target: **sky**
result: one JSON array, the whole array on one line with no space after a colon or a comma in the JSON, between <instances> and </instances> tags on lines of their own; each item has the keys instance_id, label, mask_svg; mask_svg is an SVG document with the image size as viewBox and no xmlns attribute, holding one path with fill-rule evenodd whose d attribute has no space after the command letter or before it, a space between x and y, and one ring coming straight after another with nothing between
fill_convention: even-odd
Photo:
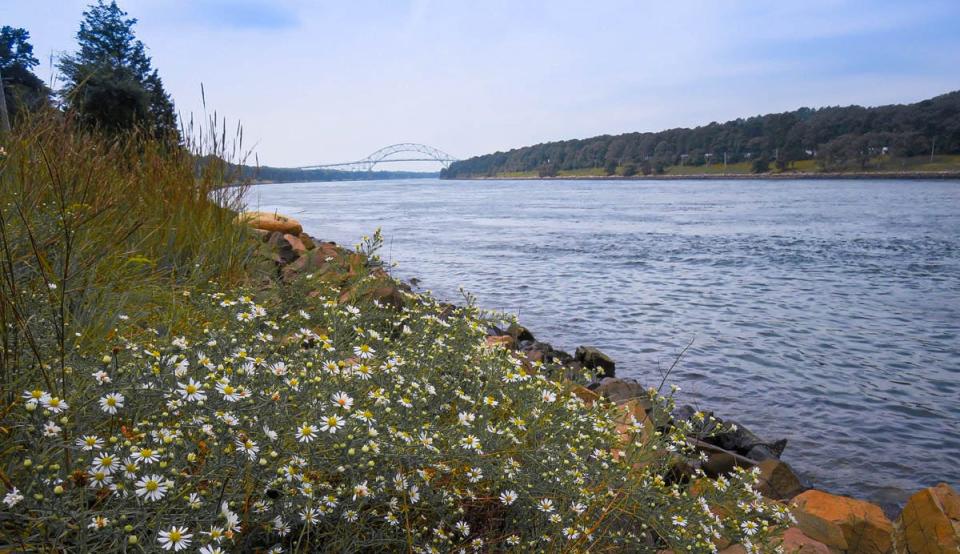
<instances>
[{"instance_id":1,"label":"sky","mask_svg":"<svg viewBox=\"0 0 960 554\"><path fill-rule=\"evenodd\" d=\"M216 114L243 128L245 147L261 164L286 167L359 160L381 147L400 142L424 143L461 158L548 141L689 126L808 106L905 104L960 88L960 0L649 1L415 0L408 1L216 0L118 0L118 4L139 21L135 28L183 117ZM75 35L88 0L0 0L0 24L26 28L31 34L41 78L56 79L55 57L76 48ZM201 83L205 92L206 113L201 98Z\"/></svg>"}]
</instances>

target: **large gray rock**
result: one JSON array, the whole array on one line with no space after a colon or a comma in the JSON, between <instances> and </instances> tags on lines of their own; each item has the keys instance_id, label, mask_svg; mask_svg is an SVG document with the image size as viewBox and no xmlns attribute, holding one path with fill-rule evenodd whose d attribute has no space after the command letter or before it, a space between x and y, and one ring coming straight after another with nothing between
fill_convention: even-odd
<instances>
[{"instance_id":1,"label":"large gray rock","mask_svg":"<svg viewBox=\"0 0 960 554\"><path fill-rule=\"evenodd\" d=\"M511 323L506 332L506 333L514 338L517 343L530 342L534 342L536 337L525 327L517 323Z\"/></svg>"},{"instance_id":2,"label":"large gray rock","mask_svg":"<svg viewBox=\"0 0 960 554\"><path fill-rule=\"evenodd\" d=\"M771 442L762 439L745 427L730 421L725 421L725 426L728 430L704 438L705 442L711 443L724 449L738 453L756 461L761 461L769 459L779 459L787 445L787 440L783 439ZM737 425L735 430L729 429L731 424Z\"/></svg>"}]
</instances>

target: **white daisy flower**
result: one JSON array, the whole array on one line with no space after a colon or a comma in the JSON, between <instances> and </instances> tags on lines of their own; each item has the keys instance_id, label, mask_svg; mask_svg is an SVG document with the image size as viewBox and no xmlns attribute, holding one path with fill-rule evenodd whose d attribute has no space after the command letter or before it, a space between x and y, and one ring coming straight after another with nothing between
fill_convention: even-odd
<instances>
[{"instance_id":1,"label":"white daisy flower","mask_svg":"<svg viewBox=\"0 0 960 554\"><path fill-rule=\"evenodd\" d=\"M59 413L64 411L69 408L67 402L57 397L50 397L48 396L45 400L41 398L41 402L44 407L45 408L53 413Z\"/></svg>"},{"instance_id":2,"label":"white daisy flower","mask_svg":"<svg viewBox=\"0 0 960 554\"><path fill-rule=\"evenodd\" d=\"M356 356L361 359L370 359L376 354L376 350L366 344L354 347L353 351Z\"/></svg>"},{"instance_id":3,"label":"white daisy flower","mask_svg":"<svg viewBox=\"0 0 960 554\"><path fill-rule=\"evenodd\" d=\"M125 398L121 393L113 392L115 393L110 393L100 398L99 403L102 410L109 414L116 414L119 409L123 407Z\"/></svg>"},{"instance_id":4,"label":"white daisy flower","mask_svg":"<svg viewBox=\"0 0 960 554\"><path fill-rule=\"evenodd\" d=\"M234 402L240 399L241 397L242 390L230 384L228 380L222 379L216 386L216 390L222 394L227 401Z\"/></svg>"},{"instance_id":5,"label":"white daisy flower","mask_svg":"<svg viewBox=\"0 0 960 554\"><path fill-rule=\"evenodd\" d=\"M148 464L153 463L159 460L159 456L157 452L153 449L144 447L132 453L133 459L138 462Z\"/></svg>"},{"instance_id":6,"label":"white daisy flower","mask_svg":"<svg viewBox=\"0 0 960 554\"><path fill-rule=\"evenodd\" d=\"M353 405L354 401L348 394L342 391L340 391L332 395L331 400L333 404L337 406L346 410L350 410Z\"/></svg>"},{"instance_id":7,"label":"white daisy flower","mask_svg":"<svg viewBox=\"0 0 960 554\"><path fill-rule=\"evenodd\" d=\"M39 389L35 389L31 391L26 391L22 394L22 398L27 402L25 403L36 405L40 403L46 403L50 399L50 395L45 391Z\"/></svg>"},{"instance_id":8,"label":"white daisy flower","mask_svg":"<svg viewBox=\"0 0 960 554\"><path fill-rule=\"evenodd\" d=\"M206 394L203 392L201 383L197 382L192 378L190 378L187 383L182 383L178 382L178 388L177 393L183 397L186 401L202 401L206 399Z\"/></svg>"},{"instance_id":9,"label":"white daisy flower","mask_svg":"<svg viewBox=\"0 0 960 554\"><path fill-rule=\"evenodd\" d=\"M173 550L174 552L187 549L191 543L192 534L188 533L188 527L183 527L173 526L168 530L160 531L158 535L158 541L164 550Z\"/></svg>"},{"instance_id":10,"label":"white daisy flower","mask_svg":"<svg viewBox=\"0 0 960 554\"><path fill-rule=\"evenodd\" d=\"M238 451L248 456L249 459L254 460L260 448L257 446L256 442L248 438L244 440L237 439L235 442Z\"/></svg>"},{"instance_id":11,"label":"white daisy flower","mask_svg":"<svg viewBox=\"0 0 960 554\"><path fill-rule=\"evenodd\" d=\"M76 445L85 451L100 450L103 446L103 440L96 436L86 435L76 440Z\"/></svg>"},{"instance_id":12,"label":"white daisy flower","mask_svg":"<svg viewBox=\"0 0 960 554\"><path fill-rule=\"evenodd\" d=\"M339 429L343 428L345 424L345 420L337 415L323 417L320 429L321 431L328 432L332 434L336 433Z\"/></svg>"},{"instance_id":13,"label":"white daisy flower","mask_svg":"<svg viewBox=\"0 0 960 554\"><path fill-rule=\"evenodd\" d=\"M454 528L459 532L460 532L463 537L469 536L470 532L470 526L465 521L461 520L454 525Z\"/></svg>"},{"instance_id":14,"label":"white daisy flower","mask_svg":"<svg viewBox=\"0 0 960 554\"><path fill-rule=\"evenodd\" d=\"M475 435L469 435L460 439L460 443L462 447L468 450L472 450L480 452L481 444L479 440Z\"/></svg>"},{"instance_id":15,"label":"white daisy flower","mask_svg":"<svg viewBox=\"0 0 960 554\"><path fill-rule=\"evenodd\" d=\"M166 481L159 475L154 474L146 476L135 483L136 488L135 492L137 496L142 497L148 501L155 501L161 499L166 494L167 488Z\"/></svg>"},{"instance_id":16,"label":"white daisy flower","mask_svg":"<svg viewBox=\"0 0 960 554\"><path fill-rule=\"evenodd\" d=\"M103 471L107 474L111 474L120 467L120 463L116 456L114 455L104 453L96 457L93 462L92 466L95 470L99 470Z\"/></svg>"},{"instance_id":17,"label":"white daisy flower","mask_svg":"<svg viewBox=\"0 0 960 554\"><path fill-rule=\"evenodd\" d=\"M298 442L302 442L307 443L312 441L317 435L318 430L316 426L303 422L301 426L297 429L296 434Z\"/></svg>"}]
</instances>

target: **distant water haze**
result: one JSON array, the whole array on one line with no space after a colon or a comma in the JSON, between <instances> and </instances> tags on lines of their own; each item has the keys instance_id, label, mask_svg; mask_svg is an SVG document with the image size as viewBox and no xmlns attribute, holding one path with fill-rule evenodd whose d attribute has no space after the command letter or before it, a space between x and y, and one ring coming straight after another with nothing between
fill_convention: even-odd
<instances>
[{"instance_id":1,"label":"distant water haze","mask_svg":"<svg viewBox=\"0 0 960 554\"><path fill-rule=\"evenodd\" d=\"M684 389L680 400L740 422L764 438L790 440L784 458L821 488L887 503L901 503L909 492L941 481L960 482L960 183L937 181L458 181L407 181L312 183L253 187L247 197L252 208L275 210L297 217L311 235L349 245L381 226L387 240L381 256L400 264L394 273L403 278L414 277L441 298L457 301L459 286L474 294L483 307L515 313L542 340L569 351L581 344L595 345L616 359L619 374L653 386L686 343L694 342L669 379Z\"/></svg>"}]
</instances>

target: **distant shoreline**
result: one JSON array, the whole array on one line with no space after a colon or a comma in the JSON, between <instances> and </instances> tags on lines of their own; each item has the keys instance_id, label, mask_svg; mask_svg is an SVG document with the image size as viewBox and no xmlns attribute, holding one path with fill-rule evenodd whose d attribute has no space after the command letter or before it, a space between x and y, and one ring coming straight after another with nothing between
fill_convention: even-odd
<instances>
[{"instance_id":1,"label":"distant shoreline","mask_svg":"<svg viewBox=\"0 0 960 554\"><path fill-rule=\"evenodd\" d=\"M960 180L960 171L944 171L940 172L849 172L833 173L815 172L745 174L741 173L719 174L667 175L637 175L633 176L611 175L594 175L552 176L548 177L532 176L457 177L452 179L440 178L446 180L607 180L662 180L666 181L683 180L834 180L838 179L861 180L903 179L916 180Z\"/></svg>"}]
</instances>

